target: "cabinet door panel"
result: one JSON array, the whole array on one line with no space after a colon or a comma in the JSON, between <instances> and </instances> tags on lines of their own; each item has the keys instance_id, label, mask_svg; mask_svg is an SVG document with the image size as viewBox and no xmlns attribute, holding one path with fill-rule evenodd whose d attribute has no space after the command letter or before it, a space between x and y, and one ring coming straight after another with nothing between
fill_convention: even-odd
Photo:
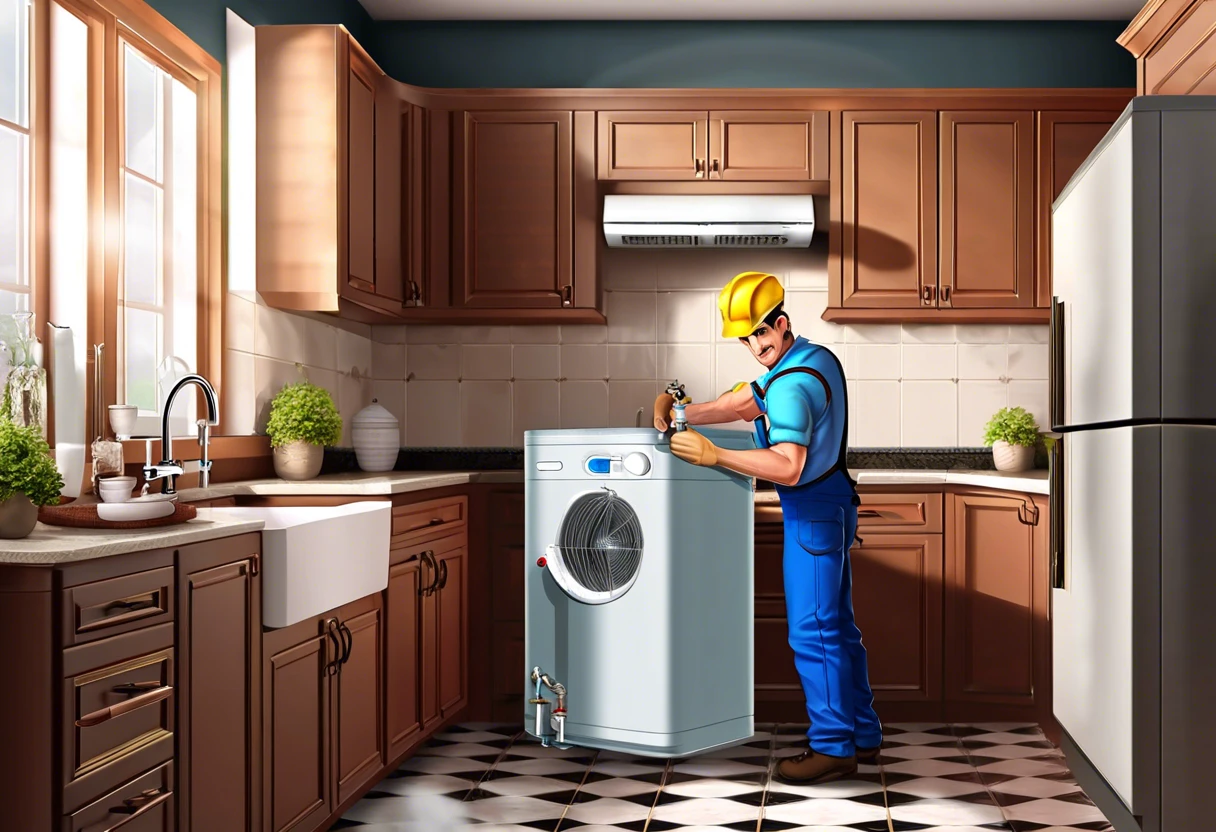
<instances>
[{"instance_id":1,"label":"cabinet door panel","mask_svg":"<svg viewBox=\"0 0 1216 832\"><path fill-rule=\"evenodd\" d=\"M775 181L828 180L828 113L823 111L715 111L709 113L709 175L710 179Z\"/></svg>"},{"instance_id":2,"label":"cabinet door panel","mask_svg":"<svg viewBox=\"0 0 1216 832\"><path fill-rule=\"evenodd\" d=\"M441 583L436 595L439 635L439 700L442 716L446 719L466 703L466 672L465 661L467 637L466 612L465 569L467 546L439 556Z\"/></svg>"},{"instance_id":3,"label":"cabinet door panel","mask_svg":"<svg viewBox=\"0 0 1216 832\"><path fill-rule=\"evenodd\" d=\"M407 138L402 123L402 103L395 90L396 82L385 75L377 75L375 91L375 135L374 198L375 292L380 298L400 302L404 296L402 253L411 241L409 235L413 227L413 217L407 215L403 220L403 212L414 178L408 168L410 157L403 153L403 143Z\"/></svg>"},{"instance_id":4,"label":"cabinet door panel","mask_svg":"<svg viewBox=\"0 0 1216 832\"><path fill-rule=\"evenodd\" d=\"M264 811L268 832L316 829L331 810L330 751L330 682L324 667L333 658L321 622L312 621L273 633L264 640L265 655L263 683L264 709ZM292 645L290 637L303 634L303 640Z\"/></svg>"},{"instance_id":5,"label":"cabinet door panel","mask_svg":"<svg viewBox=\"0 0 1216 832\"><path fill-rule=\"evenodd\" d=\"M387 591L386 622L386 663L387 685L386 720L388 752L389 758L396 758L413 744L421 729L419 706L419 614L420 562L416 556L411 560L391 567Z\"/></svg>"},{"instance_id":6,"label":"cabinet door panel","mask_svg":"<svg viewBox=\"0 0 1216 832\"><path fill-rule=\"evenodd\" d=\"M420 596L420 660L419 664L420 692L420 706L423 732L429 731L440 718L437 677L439 664L439 624L437 614L437 599L435 594ZM422 570L423 585L427 586L436 578L434 570L427 568Z\"/></svg>"},{"instance_id":7,"label":"cabinet door panel","mask_svg":"<svg viewBox=\"0 0 1216 832\"><path fill-rule=\"evenodd\" d=\"M876 701L938 701L941 697L942 654L942 588L943 566L942 536L933 534L869 534L864 535L864 544L855 545L851 551L853 601L855 616L867 654L869 677Z\"/></svg>"},{"instance_id":8,"label":"cabinet door panel","mask_svg":"<svg viewBox=\"0 0 1216 832\"><path fill-rule=\"evenodd\" d=\"M947 640L946 691L948 700L1020 705L1034 705L1036 666L1045 665L1047 648L1040 634L1047 621L1047 582L1045 557L1036 556L1037 523L1046 524L1046 519L1038 517L1031 497L954 494L947 519L950 537L945 610Z\"/></svg>"},{"instance_id":9,"label":"cabinet door panel","mask_svg":"<svg viewBox=\"0 0 1216 832\"><path fill-rule=\"evenodd\" d=\"M598 117L599 178L617 180L692 180L705 178L708 112L644 111L640 112L599 112Z\"/></svg>"},{"instance_id":10,"label":"cabinet door panel","mask_svg":"<svg viewBox=\"0 0 1216 832\"><path fill-rule=\"evenodd\" d=\"M1038 134L1037 229L1036 306L1049 309L1052 295L1051 286L1052 240L1051 207L1073 175L1105 135L1120 113L1113 112L1046 112L1039 113Z\"/></svg>"},{"instance_id":11,"label":"cabinet door panel","mask_svg":"<svg viewBox=\"0 0 1216 832\"><path fill-rule=\"evenodd\" d=\"M260 593L249 559L188 574L182 588L182 665L179 669L181 732L179 740L179 805L182 831L249 830L259 827L250 804L256 746L260 739L252 733L260 721L247 719L247 709L260 707L254 676L257 645L261 638Z\"/></svg>"},{"instance_id":12,"label":"cabinet door panel","mask_svg":"<svg viewBox=\"0 0 1216 832\"><path fill-rule=\"evenodd\" d=\"M921 292L936 287L937 278L937 208L936 115L928 111L895 111L891 112L845 112L842 118L842 245L842 306L862 308L920 307L926 304Z\"/></svg>"},{"instance_id":13,"label":"cabinet door panel","mask_svg":"<svg viewBox=\"0 0 1216 832\"><path fill-rule=\"evenodd\" d=\"M375 137L376 105L375 84L371 71L357 56L357 51L352 48L350 69L348 73L348 134L347 138L348 174L347 248L349 282L356 288L371 292L375 292L375 199L376 172Z\"/></svg>"},{"instance_id":14,"label":"cabinet door panel","mask_svg":"<svg viewBox=\"0 0 1216 832\"><path fill-rule=\"evenodd\" d=\"M457 211L455 257L456 299L465 307L561 308L565 287L573 285L572 238L573 205L572 170L573 160L572 113L568 111L540 112L465 112L455 159Z\"/></svg>"},{"instance_id":15,"label":"cabinet door panel","mask_svg":"<svg viewBox=\"0 0 1216 832\"><path fill-rule=\"evenodd\" d=\"M382 701L381 652L381 610L376 608L343 622L350 644L347 659L341 666L336 678L337 706L336 740L337 744L337 803L343 802L362 787L383 765L383 733L380 718Z\"/></svg>"},{"instance_id":16,"label":"cabinet door panel","mask_svg":"<svg viewBox=\"0 0 1216 832\"><path fill-rule=\"evenodd\" d=\"M941 253L940 306L944 308L1023 307L1034 305L1033 267L1034 257L1034 181L1033 112L942 112L941 118Z\"/></svg>"}]
</instances>

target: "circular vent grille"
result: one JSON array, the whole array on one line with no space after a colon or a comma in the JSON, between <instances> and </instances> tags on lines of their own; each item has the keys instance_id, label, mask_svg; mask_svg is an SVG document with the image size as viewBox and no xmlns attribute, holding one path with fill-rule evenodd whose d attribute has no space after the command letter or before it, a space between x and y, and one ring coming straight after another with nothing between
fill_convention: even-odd
<instances>
[{"instance_id":1,"label":"circular vent grille","mask_svg":"<svg viewBox=\"0 0 1216 832\"><path fill-rule=\"evenodd\" d=\"M590 492L577 497L563 518L554 552L560 564L555 564L554 576L567 592L577 599L591 603L600 603L620 597L632 584L638 575L643 549L643 536L640 522L634 509L611 489L605 488L600 492Z\"/></svg>"}]
</instances>

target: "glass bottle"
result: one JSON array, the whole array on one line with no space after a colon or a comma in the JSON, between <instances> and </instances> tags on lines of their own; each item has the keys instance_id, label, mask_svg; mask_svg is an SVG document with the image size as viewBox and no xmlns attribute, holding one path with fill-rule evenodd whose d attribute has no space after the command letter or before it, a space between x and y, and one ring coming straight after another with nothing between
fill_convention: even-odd
<instances>
[{"instance_id":1,"label":"glass bottle","mask_svg":"<svg viewBox=\"0 0 1216 832\"><path fill-rule=\"evenodd\" d=\"M30 312L17 312L12 315L16 337L9 346L11 354L11 366L4 384L3 407L4 413L14 423L21 426L37 426L42 436L46 437L46 370L38 365L41 350L33 331L34 314Z\"/></svg>"}]
</instances>

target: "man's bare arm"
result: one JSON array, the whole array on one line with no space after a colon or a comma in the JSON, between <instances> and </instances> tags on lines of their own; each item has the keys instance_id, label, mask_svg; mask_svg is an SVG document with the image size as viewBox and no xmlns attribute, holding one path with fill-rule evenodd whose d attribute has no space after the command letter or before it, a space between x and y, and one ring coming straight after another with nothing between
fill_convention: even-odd
<instances>
[{"instance_id":1,"label":"man's bare arm","mask_svg":"<svg viewBox=\"0 0 1216 832\"><path fill-rule=\"evenodd\" d=\"M767 449L733 450L720 447L716 449L717 465L747 476L752 476L783 485L796 485L802 473L807 455L807 447L792 443L779 443Z\"/></svg>"},{"instance_id":2,"label":"man's bare arm","mask_svg":"<svg viewBox=\"0 0 1216 832\"><path fill-rule=\"evenodd\" d=\"M714 401L696 404L690 404L685 407L685 417L690 425L703 424L720 424L738 420L752 421L760 415L760 410L753 397L750 387L746 386L737 391L725 393Z\"/></svg>"}]
</instances>

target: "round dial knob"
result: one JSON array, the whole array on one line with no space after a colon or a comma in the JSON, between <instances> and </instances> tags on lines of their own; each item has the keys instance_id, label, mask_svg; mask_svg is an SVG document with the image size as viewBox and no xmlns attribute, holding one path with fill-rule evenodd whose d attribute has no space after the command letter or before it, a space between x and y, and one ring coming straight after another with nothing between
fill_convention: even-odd
<instances>
[{"instance_id":1,"label":"round dial knob","mask_svg":"<svg viewBox=\"0 0 1216 832\"><path fill-rule=\"evenodd\" d=\"M644 453L636 452L627 455L623 461L624 468L631 474L637 476L645 475L650 469L650 462L648 458Z\"/></svg>"}]
</instances>

